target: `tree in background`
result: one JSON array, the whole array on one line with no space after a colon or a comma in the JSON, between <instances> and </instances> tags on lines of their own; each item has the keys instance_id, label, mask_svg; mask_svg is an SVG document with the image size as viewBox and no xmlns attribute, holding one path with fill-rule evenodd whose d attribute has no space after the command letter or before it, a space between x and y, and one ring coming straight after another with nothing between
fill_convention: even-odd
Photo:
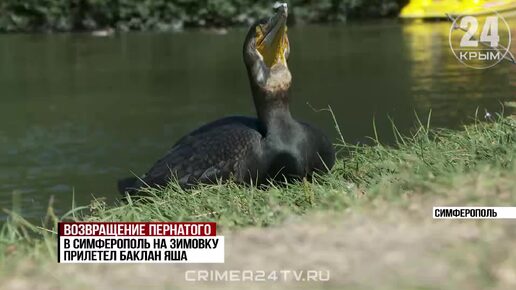
<instances>
[{"instance_id":1,"label":"tree in background","mask_svg":"<svg viewBox=\"0 0 516 290\"><path fill-rule=\"evenodd\" d=\"M169 31L180 30L185 27L225 27L239 25L247 25L255 20L268 14L273 1L231 0L1 0L0 5L0 31L8 32L49 31L82 31L110 27L121 30L148 30ZM401 8L409 0L290 0L291 14L291 22L310 23L343 22L355 18L374 18L392 16L396 16Z\"/></svg>"}]
</instances>

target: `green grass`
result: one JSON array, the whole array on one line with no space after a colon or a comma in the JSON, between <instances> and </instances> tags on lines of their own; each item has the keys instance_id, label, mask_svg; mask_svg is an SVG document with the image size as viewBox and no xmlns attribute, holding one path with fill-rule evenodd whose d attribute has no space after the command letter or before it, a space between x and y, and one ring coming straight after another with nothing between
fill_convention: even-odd
<instances>
[{"instance_id":1,"label":"green grass","mask_svg":"<svg viewBox=\"0 0 516 290\"><path fill-rule=\"evenodd\" d=\"M0 230L0 264L4 266L13 261L30 258L40 261L55 259L55 224L59 220L96 221L216 221L222 230L253 226L264 227L276 225L289 218L315 212L339 212L347 210L359 210L379 200L394 204L407 203L406 195L428 195L432 194L453 197L453 193L446 189L461 180L467 181L469 176L483 172L500 181L510 180L514 177L516 146L516 120L499 116L495 120L488 122L477 121L460 131L429 129L427 122L420 122L412 136L402 136L393 125L393 131L397 138L397 146L386 146L379 143L377 139L372 138L373 146L357 146L341 142L337 146L341 155L330 174L317 177L312 183L302 182L281 187L272 185L265 189L239 186L235 184L207 186L189 191L184 191L174 185L161 189L148 190L149 197L142 201L129 200L127 204L108 205L99 200L93 201L90 205L76 208L62 217L56 217L50 205L44 224L40 227L30 224L14 212ZM475 196L467 201L476 202ZM512 196L511 200L516 203L516 197Z\"/></svg>"}]
</instances>

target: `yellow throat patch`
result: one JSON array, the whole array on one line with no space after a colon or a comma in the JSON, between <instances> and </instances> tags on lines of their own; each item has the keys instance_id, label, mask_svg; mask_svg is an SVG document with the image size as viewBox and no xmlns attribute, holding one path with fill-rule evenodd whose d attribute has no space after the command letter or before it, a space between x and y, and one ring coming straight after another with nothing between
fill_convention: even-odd
<instances>
[{"instance_id":1,"label":"yellow throat patch","mask_svg":"<svg viewBox=\"0 0 516 290\"><path fill-rule=\"evenodd\" d=\"M288 46L287 30L286 26L281 28L274 37L271 45L267 45L264 40L266 36L261 26L256 26L256 46L258 51L263 58L264 62L269 68L278 63L286 64L285 53Z\"/></svg>"}]
</instances>

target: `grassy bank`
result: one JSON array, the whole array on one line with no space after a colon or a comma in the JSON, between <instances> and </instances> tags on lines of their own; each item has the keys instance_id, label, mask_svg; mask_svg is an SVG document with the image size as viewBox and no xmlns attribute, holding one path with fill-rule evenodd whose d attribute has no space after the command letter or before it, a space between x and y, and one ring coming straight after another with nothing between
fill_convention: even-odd
<instances>
[{"instance_id":1,"label":"grassy bank","mask_svg":"<svg viewBox=\"0 0 516 290\"><path fill-rule=\"evenodd\" d=\"M474 123L465 127L462 131L430 130L426 121L422 121L411 136L402 136L392 127L399 143L394 148L377 143L373 146L356 146L340 142L338 146L341 156L331 174L317 178L313 183L304 182L283 187L271 186L265 190L231 184L210 186L185 192L173 185L165 189L149 191L149 202L133 202L111 206L97 200L87 207L68 213L63 219L98 221L216 221L229 241L254 245L253 251L260 252L266 237L288 239L282 235L282 227L298 229L299 245L312 238L323 244L335 240L335 253L318 252L316 244L309 248L336 272L343 271L338 255L365 255L362 259L379 258L378 263L392 259L386 255L395 248L403 255L424 255L436 249L438 259L426 262L438 264L446 260L449 265L466 262L462 269L450 270L453 280L424 282L428 279L410 272L415 266L406 261L397 266L399 270L407 269L408 273L393 284L378 283L384 289L404 283L429 286L434 285L436 289L453 288L452 282L478 278L482 285L467 289L487 289L516 282L510 269L516 265L516 256L503 254L504 248L509 252L516 242L514 224L491 223L432 223L430 207L434 205L476 205L491 206L516 204L516 120L500 117L495 120ZM55 245L54 224L58 219L50 209L44 226L40 228L26 222L14 213L0 231L0 277L12 273L8 288L21 279L44 276L55 259ZM296 262L296 253L280 252L263 261L257 258L256 265L288 265L289 258ZM243 251L241 247L228 247L229 265L239 267L239 256L231 252ZM361 285L376 280L350 281L338 276L335 283ZM378 250L369 247L370 239L377 239ZM68 275L55 273L57 284ZM335 226L333 234L325 237L326 229ZM320 227L319 236L314 236L311 231ZM98 268L89 268L89 275L94 275ZM360 260L366 272L377 268L369 268ZM310 223L307 229L296 225ZM307 258L303 256L298 262L302 264ZM287 261L276 261L281 255ZM426 270L433 274L432 265ZM476 240L469 236L476 232ZM390 263L385 271L392 271ZM362 232L369 227L373 229L369 232ZM249 252L249 259L256 256ZM471 267L466 263L472 258ZM310 217L309 223L302 217ZM317 265L322 262L314 258ZM482 235L484 230L491 234Z\"/></svg>"},{"instance_id":2,"label":"grassy bank","mask_svg":"<svg viewBox=\"0 0 516 290\"><path fill-rule=\"evenodd\" d=\"M148 1L132 0L34 0L30 1L8 0L1 0L0 5L0 31L13 32L79 31L101 29L109 27L124 31L131 30L146 30L169 31L179 30L185 27L224 27L238 25L246 25L258 18L270 14L271 6L274 1L228 0L152 0ZM292 0L288 1L291 6L291 19L295 22L342 22L350 18L373 18L389 16L395 16L407 0L326 0L314 1Z\"/></svg>"}]
</instances>

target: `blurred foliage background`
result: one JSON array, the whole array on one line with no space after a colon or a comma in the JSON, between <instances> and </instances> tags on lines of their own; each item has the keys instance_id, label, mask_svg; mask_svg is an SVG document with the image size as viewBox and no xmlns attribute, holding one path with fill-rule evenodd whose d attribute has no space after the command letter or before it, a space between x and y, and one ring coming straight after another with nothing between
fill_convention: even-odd
<instances>
[{"instance_id":1,"label":"blurred foliage background","mask_svg":"<svg viewBox=\"0 0 516 290\"><path fill-rule=\"evenodd\" d=\"M258 18L268 14L274 1L230 0L0 0L0 31L7 32L26 32L73 31L85 31L99 29L112 28L123 31L134 30L146 30L169 31L180 30L186 27L225 27L239 25L246 25ZM291 21L299 23L311 23L344 22L350 19L374 18L396 16L399 11L409 0L289 0Z\"/></svg>"}]
</instances>

